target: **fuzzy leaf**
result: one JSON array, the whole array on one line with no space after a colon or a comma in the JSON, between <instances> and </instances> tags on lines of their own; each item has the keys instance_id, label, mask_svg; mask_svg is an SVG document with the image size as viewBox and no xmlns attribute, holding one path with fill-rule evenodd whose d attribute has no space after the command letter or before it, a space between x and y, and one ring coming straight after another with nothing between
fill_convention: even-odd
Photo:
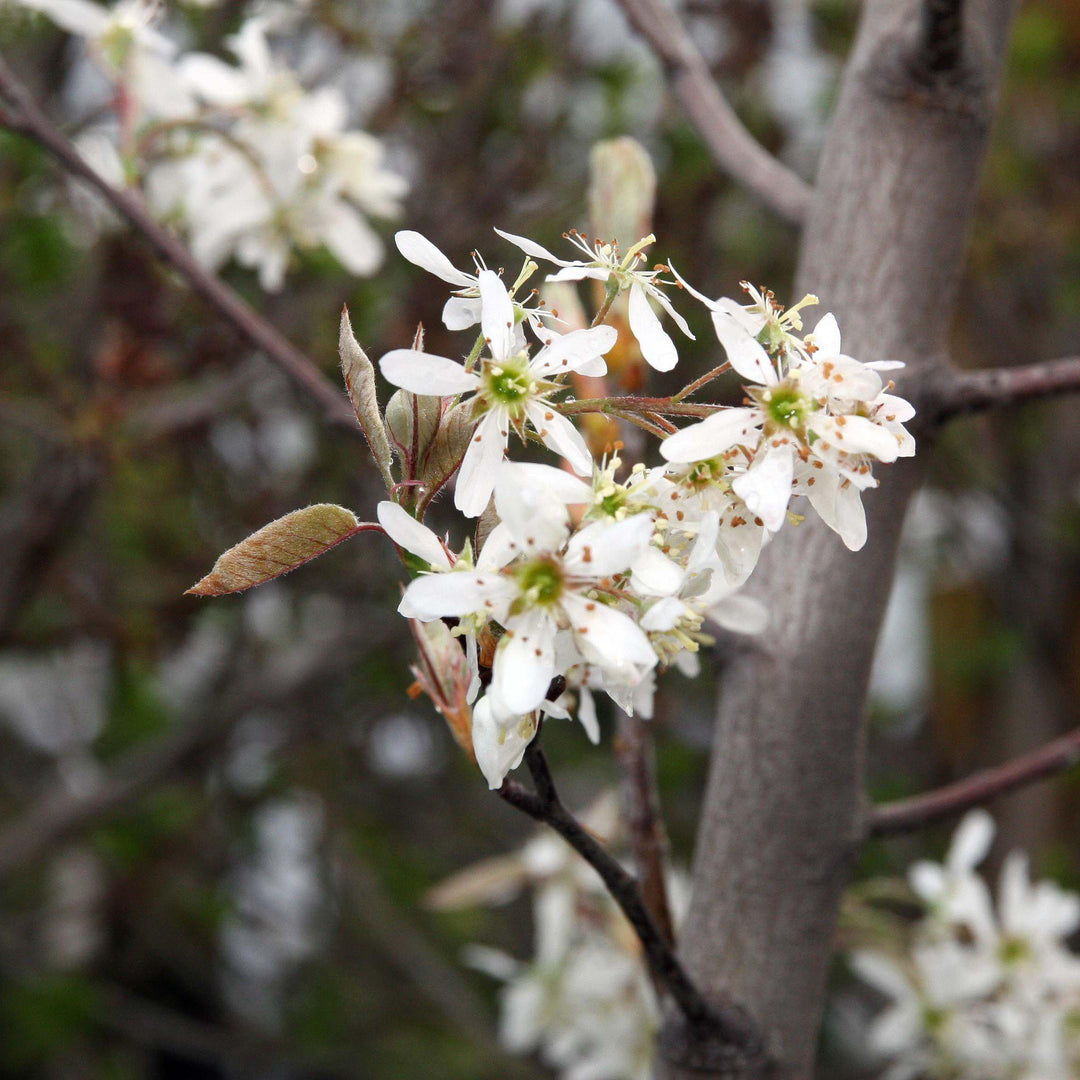
<instances>
[{"instance_id":1,"label":"fuzzy leaf","mask_svg":"<svg viewBox=\"0 0 1080 1080\"><path fill-rule=\"evenodd\" d=\"M443 414L438 428L423 458L417 477L424 485L424 506L439 491L459 467L467 450L475 428L471 407L460 405Z\"/></svg>"},{"instance_id":2,"label":"fuzzy leaf","mask_svg":"<svg viewBox=\"0 0 1080 1080\"><path fill-rule=\"evenodd\" d=\"M387 432L405 463L405 479L417 480L420 466L437 432L443 409L443 398L416 394L403 390L397 390L391 397L386 408L385 419ZM416 421L415 448L413 434L414 414Z\"/></svg>"},{"instance_id":3,"label":"fuzzy leaf","mask_svg":"<svg viewBox=\"0 0 1080 1080\"><path fill-rule=\"evenodd\" d=\"M362 525L350 510L331 504L317 504L290 513L265 526L222 554L217 560L211 572L189 589L186 594L214 596L242 591L277 577L308 562L359 531Z\"/></svg>"},{"instance_id":4,"label":"fuzzy leaf","mask_svg":"<svg viewBox=\"0 0 1080 1080\"><path fill-rule=\"evenodd\" d=\"M353 334L347 310L343 306L339 332L339 351L343 376L351 402L372 454L388 490L393 490L395 485L390 469L391 451L378 406L374 367Z\"/></svg>"}]
</instances>

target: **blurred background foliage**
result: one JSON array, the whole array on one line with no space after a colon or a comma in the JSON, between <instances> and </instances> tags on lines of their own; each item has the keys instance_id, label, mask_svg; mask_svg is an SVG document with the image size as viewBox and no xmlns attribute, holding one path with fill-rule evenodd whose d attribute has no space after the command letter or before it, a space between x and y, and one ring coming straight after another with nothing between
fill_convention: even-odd
<instances>
[{"instance_id":1,"label":"blurred background foliage","mask_svg":"<svg viewBox=\"0 0 1080 1080\"><path fill-rule=\"evenodd\" d=\"M435 915L422 902L431 885L474 860L517 846L530 827L490 794L425 702L408 699L409 628L394 614L399 574L388 546L363 536L299 572L245 595L205 603L182 595L221 551L272 518L313 501L341 502L369 518L381 486L359 440L324 428L310 405L124 230L87 244L55 166L23 139L0 134L0 840L0 1076L53 1078L232 1077L543 1077L541 1065L504 1056L495 1042L495 986L459 964L461 947L476 940L529 955L528 904ZM588 150L597 138L631 133L648 147L659 171L658 250L704 293L735 295L742 278L788 293L798 238L717 173L694 132L665 95L658 66L609 2L314 0L295 56L363 60L368 76L351 85L351 105L413 185L401 226L425 233L462 266L476 247L495 265L510 255L490 231L494 224L555 246L563 229L584 225ZM1071 399L954 423L935 448L929 488L913 507L875 679L869 748L874 798L912 793L1035 745L1080 721L1080 431ZM955 357L968 368L1026 362L1074 351L1080 331L1080 5L1074 0L1030 0L1019 17L954 332ZM753 133L805 175L812 176L838 74L853 37L859 6L846 0L686 0L683 15ZM296 259L282 294L266 296L252 274L230 265L226 279L335 377L338 311L347 302L358 339L373 357L408 342L421 321L432 352L452 347L439 319L445 289L390 250L378 275L359 281L319 252ZM676 863L689 863L722 654L694 684L673 673L661 682L655 722L662 794ZM1080 886L1076 774L1001 801L1002 848L1027 845L1039 870ZM72 42L43 20L0 6L0 46L58 120L71 116ZM599 750L568 726L552 725L545 742L572 806L616 781L609 723ZM246 13L241 2L178 15L200 47L216 52ZM899 869L944 838L921 836L868 846L862 873ZM682 344L685 376L717 362L707 320L690 311L698 342ZM841 1031L824 1075L844 1076Z\"/></svg>"}]
</instances>

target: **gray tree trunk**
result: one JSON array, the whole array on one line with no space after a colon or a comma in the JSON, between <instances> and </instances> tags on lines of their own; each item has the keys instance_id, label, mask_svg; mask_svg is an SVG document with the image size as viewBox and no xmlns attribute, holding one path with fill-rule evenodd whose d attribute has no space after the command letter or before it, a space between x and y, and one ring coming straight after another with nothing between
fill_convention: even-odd
<instances>
[{"instance_id":1,"label":"gray tree trunk","mask_svg":"<svg viewBox=\"0 0 1080 1080\"><path fill-rule=\"evenodd\" d=\"M754 579L772 614L764 640L736 655L725 673L706 796L697 841L691 909L680 950L706 994L724 993L745 1007L762 1029L783 1080L804 1080L811 1075L840 897L860 839L863 798L864 707L871 661L890 583L901 521L929 450L924 438L915 461L881 469L882 487L866 495L870 542L855 555L810 515L801 527L785 529L767 551ZM892 359L906 361L905 386L924 386L942 362L1013 5L1009 0L974 1L968 6L961 64L944 71L920 51L920 7L909 0L872 0L866 6L824 152L802 244L794 299L811 290L840 321L845 351L863 360ZM738 1064L693 1066L672 1020L663 1040L661 1075L668 1080L705 1076L748 1077L759 1073Z\"/></svg>"}]
</instances>

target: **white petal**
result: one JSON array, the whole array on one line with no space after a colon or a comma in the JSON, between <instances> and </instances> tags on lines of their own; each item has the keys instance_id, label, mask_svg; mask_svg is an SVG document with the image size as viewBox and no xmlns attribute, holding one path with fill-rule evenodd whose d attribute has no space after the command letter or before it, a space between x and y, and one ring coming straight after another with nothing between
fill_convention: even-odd
<instances>
[{"instance_id":1,"label":"white petal","mask_svg":"<svg viewBox=\"0 0 1080 1080\"><path fill-rule=\"evenodd\" d=\"M703 294L691 286L677 271L669 259L668 265L673 275L680 285L695 298L705 305L711 310L715 308L716 302Z\"/></svg>"},{"instance_id":2,"label":"white petal","mask_svg":"<svg viewBox=\"0 0 1080 1080\"><path fill-rule=\"evenodd\" d=\"M759 452L749 470L732 482L732 490L745 502L748 509L762 520L766 529L774 533L783 526L790 497L794 468L794 452L791 446L785 443L777 447L771 446L763 453Z\"/></svg>"},{"instance_id":3,"label":"white petal","mask_svg":"<svg viewBox=\"0 0 1080 1080\"><path fill-rule=\"evenodd\" d=\"M481 314L481 302L479 297L450 297L443 308L442 319L445 326L452 331L459 331L468 329L480 322Z\"/></svg>"},{"instance_id":4,"label":"white petal","mask_svg":"<svg viewBox=\"0 0 1080 1080\"><path fill-rule=\"evenodd\" d=\"M499 472L495 486L496 506L500 518L512 534L521 551L527 555L558 550L564 543L569 527L569 515L564 502L559 493L545 482L535 483L536 473L523 464L508 461Z\"/></svg>"},{"instance_id":5,"label":"white petal","mask_svg":"<svg viewBox=\"0 0 1080 1080\"><path fill-rule=\"evenodd\" d=\"M434 567L449 570L452 564L436 535L399 505L390 501L381 501L377 507L377 517L387 534L394 543L422 559Z\"/></svg>"},{"instance_id":6,"label":"white petal","mask_svg":"<svg viewBox=\"0 0 1080 1080\"><path fill-rule=\"evenodd\" d=\"M531 488L541 487L546 489L562 502L568 505L582 505L591 503L593 492L591 484L563 469L541 463L521 462L514 462L513 467L523 486Z\"/></svg>"},{"instance_id":7,"label":"white petal","mask_svg":"<svg viewBox=\"0 0 1080 1080\"><path fill-rule=\"evenodd\" d=\"M886 393L882 393L875 401L877 414L881 417L887 417L889 422L905 423L916 415L915 407L905 399L898 396Z\"/></svg>"},{"instance_id":8,"label":"white petal","mask_svg":"<svg viewBox=\"0 0 1080 1080\"><path fill-rule=\"evenodd\" d=\"M901 447L892 432L863 416L836 417L836 425L833 432L837 447L849 454L867 454L881 461L895 461Z\"/></svg>"},{"instance_id":9,"label":"white petal","mask_svg":"<svg viewBox=\"0 0 1080 1080\"><path fill-rule=\"evenodd\" d=\"M560 282L579 281L585 279L593 279L607 282L611 272L607 268L591 267L574 263L564 264L564 268L546 277L545 282Z\"/></svg>"},{"instance_id":10,"label":"white petal","mask_svg":"<svg viewBox=\"0 0 1080 1080\"><path fill-rule=\"evenodd\" d=\"M867 536L866 520L859 490L830 470L815 470L813 486L807 490L810 503L827 526L839 535L849 550L858 551L864 546Z\"/></svg>"},{"instance_id":11,"label":"white petal","mask_svg":"<svg viewBox=\"0 0 1080 1080\"><path fill-rule=\"evenodd\" d=\"M514 353L514 306L505 286L497 274L489 270L482 270L479 275L479 282L482 305L481 316L482 332L489 345L492 356L497 360L506 360Z\"/></svg>"},{"instance_id":12,"label":"white petal","mask_svg":"<svg viewBox=\"0 0 1080 1080\"><path fill-rule=\"evenodd\" d=\"M631 586L635 594L642 596L669 596L678 592L683 583L685 575L683 568L650 544L644 548L632 564Z\"/></svg>"},{"instance_id":13,"label":"white petal","mask_svg":"<svg viewBox=\"0 0 1080 1080\"><path fill-rule=\"evenodd\" d=\"M673 341L663 329L659 319L650 304L645 292L636 281L630 288L628 307L628 317L631 330L638 341L643 357L650 366L659 371L668 371L674 368L678 360L678 353Z\"/></svg>"},{"instance_id":14,"label":"white petal","mask_svg":"<svg viewBox=\"0 0 1080 1080\"><path fill-rule=\"evenodd\" d=\"M684 334L692 340L696 339L684 317L675 309L670 300L663 291L654 286L649 293L672 319Z\"/></svg>"},{"instance_id":15,"label":"white petal","mask_svg":"<svg viewBox=\"0 0 1080 1080\"><path fill-rule=\"evenodd\" d=\"M567 546L564 564L570 572L581 577L598 579L611 576L629 568L642 554L648 546L654 530L653 519L647 514L638 514L613 523L606 521L596 521L577 532Z\"/></svg>"},{"instance_id":16,"label":"white petal","mask_svg":"<svg viewBox=\"0 0 1080 1080\"><path fill-rule=\"evenodd\" d=\"M492 790L498 789L508 773L520 765L525 750L535 734L535 721L524 718L512 725L504 725L496 718L490 695L486 695L474 706L472 718L473 745L478 765Z\"/></svg>"},{"instance_id":17,"label":"white petal","mask_svg":"<svg viewBox=\"0 0 1080 1080\"><path fill-rule=\"evenodd\" d=\"M646 635L629 616L605 604L587 600L575 594L565 593L562 598L562 607L569 618L576 643L585 657L616 673L628 673L636 664L652 668L657 662L657 657Z\"/></svg>"},{"instance_id":18,"label":"white petal","mask_svg":"<svg viewBox=\"0 0 1080 1080\"><path fill-rule=\"evenodd\" d=\"M493 663L492 687L497 696L515 713L524 714L535 710L544 699L556 669L554 647L557 628L554 618L545 610L537 608L512 617L507 621L507 632L500 642Z\"/></svg>"},{"instance_id":19,"label":"white petal","mask_svg":"<svg viewBox=\"0 0 1080 1080\"><path fill-rule=\"evenodd\" d=\"M817 323L810 337L818 350L815 360L826 358L838 357L841 353L841 337L837 321L832 313L826 313Z\"/></svg>"},{"instance_id":20,"label":"white petal","mask_svg":"<svg viewBox=\"0 0 1080 1080\"><path fill-rule=\"evenodd\" d=\"M486 508L492 493L508 440L508 420L501 410L493 409L486 414L474 432L461 464L456 483L454 502L456 508L467 517L478 517Z\"/></svg>"},{"instance_id":21,"label":"white petal","mask_svg":"<svg viewBox=\"0 0 1080 1080\"><path fill-rule=\"evenodd\" d=\"M969 812L964 818L954 834L947 858L948 867L954 871L970 871L984 859L988 853L995 833L995 827L992 816L985 810L978 809Z\"/></svg>"},{"instance_id":22,"label":"white petal","mask_svg":"<svg viewBox=\"0 0 1080 1080\"><path fill-rule=\"evenodd\" d=\"M585 730L587 736L593 745L598 745L600 738L600 731L594 698L589 688L584 686L579 689L578 719Z\"/></svg>"},{"instance_id":23,"label":"white petal","mask_svg":"<svg viewBox=\"0 0 1080 1080\"><path fill-rule=\"evenodd\" d=\"M526 402L525 409L529 420L546 446L567 460L577 474L583 476L592 476L594 463L591 453L584 438L571 421L550 407L541 405L535 402Z\"/></svg>"},{"instance_id":24,"label":"white petal","mask_svg":"<svg viewBox=\"0 0 1080 1080\"><path fill-rule=\"evenodd\" d=\"M558 257L538 243L528 238L495 228L494 230L498 235L516 246L530 257L547 261L563 267L569 266L574 264Z\"/></svg>"},{"instance_id":25,"label":"white petal","mask_svg":"<svg viewBox=\"0 0 1080 1080\"><path fill-rule=\"evenodd\" d=\"M661 443L660 452L665 459L674 463L688 463L712 458L741 443L756 445L759 436L754 426L761 421L757 410L739 407L723 409L689 426L670 436Z\"/></svg>"},{"instance_id":26,"label":"white petal","mask_svg":"<svg viewBox=\"0 0 1080 1080\"><path fill-rule=\"evenodd\" d=\"M549 343L530 362L530 371L539 376L566 371L577 371L584 365L608 352L617 343L618 331L612 326L602 325L595 327L573 331L560 336L552 336Z\"/></svg>"},{"instance_id":27,"label":"white petal","mask_svg":"<svg viewBox=\"0 0 1080 1080\"><path fill-rule=\"evenodd\" d=\"M767 627L769 619L767 608L759 601L751 597L735 594L727 597L709 610L708 617L719 626L733 633L752 635L762 634Z\"/></svg>"},{"instance_id":28,"label":"white petal","mask_svg":"<svg viewBox=\"0 0 1080 1080\"><path fill-rule=\"evenodd\" d=\"M763 385L775 385L778 381L778 377L768 354L761 344L749 333L739 320L728 311L718 310L713 312L712 319L717 336L733 369L746 380Z\"/></svg>"},{"instance_id":29,"label":"white petal","mask_svg":"<svg viewBox=\"0 0 1080 1080\"><path fill-rule=\"evenodd\" d=\"M409 584L398 609L403 616L426 621L444 617L457 617L477 612L494 611L497 618L517 593L515 582L496 573L462 571L452 572L436 573L419 577ZM487 606L488 600L494 605L490 610Z\"/></svg>"},{"instance_id":30,"label":"white petal","mask_svg":"<svg viewBox=\"0 0 1080 1080\"><path fill-rule=\"evenodd\" d=\"M447 282L460 287L476 287L476 277L455 268L446 255L420 233L408 229L395 233L395 242L400 252L407 260Z\"/></svg>"},{"instance_id":31,"label":"white petal","mask_svg":"<svg viewBox=\"0 0 1080 1080\"><path fill-rule=\"evenodd\" d=\"M649 632L666 632L672 630L675 626L687 613L687 605L681 600L673 596L668 596L661 599L650 606L641 620L640 624L643 629Z\"/></svg>"},{"instance_id":32,"label":"white petal","mask_svg":"<svg viewBox=\"0 0 1080 1080\"><path fill-rule=\"evenodd\" d=\"M461 363L449 358L410 349L395 349L380 358L379 366L385 378L394 385L419 395L436 396L449 396L463 393L476 388L481 382L476 374L465 371Z\"/></svg>"}]
</instances>

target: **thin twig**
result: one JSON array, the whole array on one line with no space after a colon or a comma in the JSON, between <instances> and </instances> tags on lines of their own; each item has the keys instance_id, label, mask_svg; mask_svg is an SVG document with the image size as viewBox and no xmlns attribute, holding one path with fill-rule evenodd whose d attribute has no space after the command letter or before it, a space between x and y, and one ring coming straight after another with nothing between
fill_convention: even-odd
<instances>
[{"instance_id":1,"label":"thin twig","mask_svg":"<svg viewBox=\"0 0 1080 1080\"><path fill-rule=\"evenodd\" d=\"M676 403L691 395L720 376L732 370L730 362L726 361L707 372L684 387L672 396L671 402Z\"/></svg>"},{"instance_id":2,"label":"thin twig","mask_svg":"<svg viewBox=\"0 0 1080 1080\"><path fill-rule=\"evenodd\" d=\"M667 71L672 88L690 119L702 137L716 164L787 221L800 224L805 218L812 193L808 185L758 143L743 125L716 85L707 64L667 0L619 0L620 6L633 26L650 44Z\"/></svg>"},{"instance_id":3,"label":"thin twig","mask_svg":"<svg viewBox=\"0 0 1080 1080\"><path fill-rule=\"evenodd\" d=\"M869 817L868 832L870 836L883 836L912 831L956 815L1028 784L1062 773L1080 762L1080 728L1025 755L1020 756L1003 765L981 771L963 780L919 795L874 807Z\"/></svg>"},{"instance_id":4,"label":"thin twig","mask_svg":"<svg viewBox=\"0 0 1080 1080\"><path fill-rule=\"evenodd\" d=\"M538 740L534 739L525 752L525 761L537 791L531 792L513 780L505 780L498 793L508 803L538 821L548 824L595 869L637 934L652 972L667 990L689 1025L704 1037L757 1052L761 1045L760 1036L740 1009L732 1004L710 1005L695 985L648 911L635 878L627 872L561 803L548 765Z\"/></svg>"},{"instance_id":5,"label":"thin twig","mask_svg":"<svg viewBox=\"0 0 1080 1080\"><path fill-rule=\"evenodd\" d=\"M1013 367L965 371L955 371L938 385L928 389L928 406L937 422L941 423L957 416L996 407L1009 407L1052 395L1080 391L1080 357L1068 357L1051 361Z\"/></svg>"},{"instance_id":6,"label":"thin twig","mask_svg":"<svg viewBox=\"0 0 1080 1080\"><path fill-rule=\"evenodd\" d=\"M718 405L677 401L669 397L624 396L620 397L596 398L559 402L557 408L565 415L598 412L612 414L616 413L655 414L662 416L690 416L704 418L718 411L722 406Z\"/></svg>"},{"instance_id":7,"label":"thin twig","mask_svg":"<svg viewBox=\"0 0 1080 1080\"><path fill-rule=\"evenodd\" d=\"M137 232L147 241L161 259L172 265L196 292L213 307L256 348L262 352L320 407L327 422L358 434L360 430L352 409L342 392L320 372L310 359L256 312L232 289L198 262L184 244L160 225L132 193L114 188L91 168L73 145L49 120L4 60L0 56L0 95L5 107L0 110L0 124L34 140L54 157L66 171L90 186Z\"/></svg>"}]
</instances>

